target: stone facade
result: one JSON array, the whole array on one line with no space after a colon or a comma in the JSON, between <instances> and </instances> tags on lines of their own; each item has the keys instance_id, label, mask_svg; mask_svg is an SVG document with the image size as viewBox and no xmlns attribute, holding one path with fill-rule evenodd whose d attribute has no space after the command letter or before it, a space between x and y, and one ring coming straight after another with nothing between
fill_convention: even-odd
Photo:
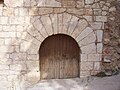
<instances>
[{"instance_id":1,"label":"stone facade","mask_svg":"<svg viewBox=\"0 0 120 90\"><path fill-rule=\"evenodd\" d=\"M40 80L39 59L39 52L38 52L41 44L44 40L47 37L54 34L60 34L58 33L66 34L74 38L77 42L78 43L81 50L80 57L81 55L80 62L80 77L94 75L101 71L101 63L103 55L106 56L103 54L103 33L106 29L106 22L107 24L110 18L108 13L114 11L116 11L116 7L111 7L111 2L109 2L113 0L79 0L4 0L4 4L0 4L0 81L0 90L27 90L27 87L38 82ZM108 40L109 39L104 39L104 40ZM114 19L114 16L113 18L110 19Z\"/></svg>"}]
</instances>

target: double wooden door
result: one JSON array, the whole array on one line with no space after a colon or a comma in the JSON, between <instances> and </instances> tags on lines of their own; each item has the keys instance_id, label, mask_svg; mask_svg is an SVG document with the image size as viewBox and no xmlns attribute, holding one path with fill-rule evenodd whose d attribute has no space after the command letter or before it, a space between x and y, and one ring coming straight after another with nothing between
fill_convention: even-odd
<instances>
[{"instance_id":1,"label":"double wooden door","mask_svg":"<svg viewBox=\"0 0 120 90\"><path fill-rule=\"evenodd\" d=\"M80 50L78 45L75 40L71 37L63 34L56 34L58 35L54 35L50 36L44 40L40 47L39 53L40 61L40 78L43 79L54 79L71 78L78 77L79 75L79 54Z\"/></svg>"}]
</instances>

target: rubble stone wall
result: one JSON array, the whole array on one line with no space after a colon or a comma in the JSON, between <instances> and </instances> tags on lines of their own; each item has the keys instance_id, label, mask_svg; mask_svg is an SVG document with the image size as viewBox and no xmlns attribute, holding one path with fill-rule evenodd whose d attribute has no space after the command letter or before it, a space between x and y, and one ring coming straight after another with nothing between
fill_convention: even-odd
<instances>
[{"instance_id":1,"label":"rubble stone wall","mask_svg":"<svg viewBox=\"0 0 120 90\"><path fill-rule=\"evenodd\" d=\"M110 4L109 13L107 14L108 18L108 22L106 23L105 23L104 38L103 42L104 46L103 53L103 69L110 70L116 70L120 68L120 0L108 0L106 1L111 3Z\"/></svg>"}]
</instances>

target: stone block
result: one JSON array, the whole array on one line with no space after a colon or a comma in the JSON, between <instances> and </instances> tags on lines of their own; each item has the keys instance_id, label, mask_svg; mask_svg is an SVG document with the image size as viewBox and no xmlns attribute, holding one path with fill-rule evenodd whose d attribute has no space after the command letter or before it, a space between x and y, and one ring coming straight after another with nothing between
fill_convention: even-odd
<instances>
[{"instance_id":1,"label":"stone block","mask_svg":"<svg viewBox=\"0 0 120 90\"><path fill-rule=\"evenodd\" d=\"M4 56L4 55L0 55L0 64L3 64L8 65L12 63L12 59L9 59ZM3 52L0 53L1 54L2 53L3 54Z\"/></svg>"},{"instance_id":2,"label":"stone block","mask_svg":"<svg viewBox=\"0 0 120 90\"><path fill-rule=\"evenodd\" d=\"M96 21L107 22L107 16L96 16L95 19Z\"/></svg>"},{"instance_id":3,"label":"stone block","mask_svg":"<svg viewBox=\"0 0 120 90\"><path fill-rule=\"evenodd\" d=\"M38 10L40 9L36 8L29 8L29 15L32 16L30 15L34 16L35 15L39 15Z\"/></svg>"},{"instance_id":4,"label":"stone block","mask_svg":"<svg viewBox=\"0 0 120 90\"><path fill-rule=\"evenodd\" d=\"M95 71L100 70L101 70L101 65L100 64L102 63L98 62L94 62L94 70L97 70Z\"/></svg>"},{"instance_id":5,"label":"stone block","mask_svg":"<svg viewBox=\"0 0 120 90\"><path fill-rule=\"evenodd\" d=\"M83 16L87 21L91 21L92 23L93 19L93 16Z\"/></svg>"},{"instance_id":6,"label":"stone block","mask_svg":"<svg viewBox=\"0 0 120 90\"><path fill-rule=\"evenodd\" d=\"M97 42L102 42L103 38L103 30L97 30L96 33L97 38Z\"/></svg>"},{"instance_id":7,"label":"stone block","mask_svg":"<svg viewBox=\"0 0 120 90\"><path fill-rule=\"evenodd\" d=\"M10 70L0 70L0 75L9 75L10 74Z\"/></svg>"},{"instance_id":8,"label":"stone block","mask_svg":"<svg viewBox=\"0 0 120 90\"><path fill-rule=\"evenodd\" d=\"M100 9L93 9L94 13L94 15L99 16L102 14L102 10Z\"/></svg>"},{"instance_id":9,"label":"stone block","mask_svg":"<svg viewBox=\"0 0 120 90\"><path fill-rule=\"evenodd\" d=\"M86 77L90 76L90 71L87 71L83 70L85 71L80 71L80 77Z\"/></svg>"},{"instance_id":10,"label":"stone block","mask_svg":"<svg viewBox=\"0 0 120 90\"><path fill-rule=\"evenodd\" d=\"M98 70L99 71L95 70L97 71L93 70L91 72L90 70L90 75L96 75L101 72Z\"/></svg>"},{"instance_id":11,"label":"stone block","mask_svg":"<svg viewBox=\"0 0 120 90\"><path fill-rule=\"evenodd\" d=\"M75 29L72 34L73 37L75 38L88 26L88 22L86 20L82 19L80 20L79 21Z\"/></svg>"},{"instance_id":12,"label":"stone block","mask_svg":"<svg viewBox=\"0 0 120 90\"><path fill-rule=\"evenodd\" d=\"M91 9L84 9L84 15L88 16L92 16L93 14L93 10Z\"/></svg>"},{"instance_id":13,"label":"stone block","mask_svg":"<svg viewBox=\"0 0 120 90\"><path fill-rule=\"evenodd\" d=\"M86 54L80 54L81 62L84 61L88 61L88 55Z\"/></svg>"},{"instance_id":14,"label":"stone block","mask_svg":"<svg viewBox=\"0 0 120 90\"><path fill-rule=\"evenodd\" d=\"M28 33L36 39L41 42L45 39L44 38L38 30L37 30L32 26L29 27L31 28L27 30Z\"/></svg>"},{"instance_id":15,"label":"stone block","mask_svg":"<svg viewBox=\"0 0 120 90\"><path fill-rule=\"evenodd\" d=\"M19 16L28 16L28 8L19 8Z\"/></svg>"},{"instance_id":16,"label":"stone block","mask_svg":"<svg viewBox=\"0 0 120 90\"><path fill-rule=\"evenodd\" d=\"M74 15L78 15L79 16L83 15L83 9L70 8L66 10L68 11L66 12L73 14Z\"/></svg>"},{"instance_id":17,"label":"stone block","mask_svg":"<svg viewBox=\"0 0 120 90\"><path fill-rule=\"evenodd\" d=\"M38 71L31 71L25 75L25 81L26 81L33 85L33 84L37 83L40 79L40 72Z\"/></svg>"},{"instance_id":18,"label":"stone block","mask_svg":"<svg viewBox=\"0 0 120 90\"><path fill-rule=\"evenodd\" d=\"M14 52L14 46L0 46L0 52L10 52L8 53Z\"/></svg>"},{"instance_id":19,"label":"stone block","mask_svg":"<svg viewBox=\"0 0 120 90\"><path fill-rule=\"evenodd\" d=\"M8 88L11 86L11 82L7 81L0 81L0 87L3 87L3 89L0 90L6 90L8 89L4 89L5 87Z\"/></svg>"},{"instance_id":20,"label":"stone block","mask_svg":"<svg viewBox=\"0 0 120 90\"><path fill-rule=\"evenodd\" d=\"M15 60L18 61L22 61L26 60L26 56L27 58L26 53L12 53L11 55L10 53L10 58L14 60L15 62Z\"/></svg>"},{"instance_id":21,"label":"stone block","mask_svg":"<svg viewBox=\"0 0 120 90\"><path fill-rule=\"evenodd\" d=\"M0 32L0 37L5 38L10 37L8 38L12 37L16 37L16 32Z\"/></svg>"},{"instance_id":22,"label":"stone block","mask_svg":"<svg viewBox=\"0 0 120 90\"><path fill-rule=\"evenodd\" d=\"M15 33L16 29L16 26L14 25L4 25L2 29L3 29L3 31L13 32L14 31Z\"/></svg>"},{"instance_id":23,"label":"stone block","mask_svg":"<svg viewBox=\"0 0 120 90\"><path fill-rule=\"evenodd\" d=\"M64 21L63 21L63 14L58 14L57 16L58 16L58 23L57 23L57 27L58 28L57 31L58 33L64 33L66 31L66 29L63 29L64 26L63 25L65 24L66 25L66 23L64 23ZM63 23L64 23L64 24Z\"/></svg>"},{"instance_id":24,"label":"stone block","mask_svg":"<svg viewBox=\"0 0 120 90\"><path fill-rule=\"evenodd\" d=\"M10 75L7 77L8 81L15 81L18 77L18 75Z\"/></svg>"},{"instance_id":25,"label":"stone block","mask_svg":"<svg viewBox=\"0 0 120 90\"><path fill-rule=\"evenodd\" d=\"M102 54L103 48L103 43L98 43L97 46L97 53Z\"/></svg>"},{"instance_id":26,"label":"stone block","mask_svg":"<svg viewBox=\"0 0 120 90\"><path fill-rule=\"evenodd\" d=\"M93 68L93 62L81 62L80 65L80 69L83 70L92 70Z\"/></svg>"},{"instance_id":27,"label":"stone block","mask_svg":"<svg viewBox=\"0 0 120 90\"><path fill-rule=\"evenodd\" d=\"M0 45L4 45L5 40L4 39L0 39Z\"/></svg>"},{"instance_id":28,"label":"stone block","mask_svg":"<svg viewBox=\"0 0 120 90\"><path fill-rule=\"evenodd\" d=\"M106 11L102 11L102 15L105 16L109 13Z\"/></svg>"},{"instance_id":29,"label":"stone block","mask_svg":"<svg viewBox=\"0 0 120 90\"><path fill-rule=\"evenodd\" d=\"M19 8L14 8L14 14L15 16L19 16Z\"/></svg>"},{"instance_id":30,"label":"stone block","mask_svg":"<svg viewBox=\"0 0 120 90\"><path fill-rule=\"evenodd\" d=\"M44 0L45 2L45 7L61 7L61 2L59 2L56 0Z\"/></svg>"},{"instance_id":31,"label":"stone block","mask_svg":"<svg viewBox=\"0 0 120 90\"><path fill-rule=\"evenodd\" d=\"M33 71L39 71L39 61L28 61L26 62L27 66L27 69Z\"/></svg>"},{"instance_id":32,"label":"stone block","mask_svg":"<svg viewBox=\"0 0 120 90\"><path fill-rule=\"evenodd\" d=\"M13 25L19 25L17 24L22 25L24 25L24 17L20 16L22 17L10 17L9 19L9 23Z\"/></svg>"},{"instance_id":33,"label":"stone block","mask_svg":"<svg viewBox=\"0 0 120 90\"><path fill-rule=\"evenodd\" d=\"M78 23L79 18L74 16L72 16L72 17L69 23L68 22L69 26L67 32L70 36L71 35L76 27Z\"/></svg>"},{"instance_id":34,"label":"stone block","mask_svg":"<svg viewBox=\"0 0 120 90\"><path fill-rule=\"evenodd\" d=\"M30 46L31 44L31 42L23 41L20 45L20 51L22 52L26 52Z\"/></svg>"},{"instance_id":35,"label":"stone block","mask_svg":"<svg viewBox=\"0 0 120 90\"><path fill-rule=\"evenodd\" d=\"M4 7L3 10L3 15L6 16L14 16L14 8L12 8Z\"/></svg>"},{"instance_id":36,"label":"stone block","mask_svg":"<svg viewBox=\"0 0 120 90\"><path fill-rule=\"evenodd\" d=\"M3 14L3 7L0 7L0 16L4 15Z\"/></svg>"},{"instance_id":37,"label":"stone block","mask_svg":"<svg viewBox=\"0 0 120 90\"><path fill-rule=\"evenodd\" d=\"M96 52L96 47L95 43L94 43L84 46L81 47L81 53L84 54L95 54Z\"/></svg>"},{"instance_id":38,"label":"stone block","mask_svg":"<svg viewBox=\"0 0 120 90\"><path fill-rule=\"evenodd\" d=\"M76 5L77 3L77 8L83 8L85 6L84 1L85 0L77 0L77 1Z\"/></svg>"},{"instance_id":39,"label":"stone block","mask_svg":"<svg viewBox=\"0 0 120 90\"><path fill-rule=\"evenodd\" d=\"M53 9L55 14L60 13L62 13L66 11L66 8L55 8Z\"/></svg>"},{"instance_id":40,"label":"stone block","mask_svg":"<svg viewBox=\"0 0 120 90\"><path fill-rule=\"evenodd\" d=\"M93 31L90 27L86 27L79 35L76 39L77 41L78 42L89 35L89 34L93 32Z\"/></svg>"},{"instance_id":41,"label":"stone block","mask_svg":"<svg viewBox=\"0 0 120 90\"><path fill-rule=\"evenodd\" d=\"M0 17L0 24L8 24L8 17Z\"/></svg>"},{"instance_id":42,"label":"stone block","mask_svg":"<svg viewBox=\"0 0 120 90\"><path fill-rule=\"evenodd\" d=\"M73 0L62 0L62 3L63 7L75 7L76 2Z\"/></svg>"},{"instance_id":43,"label":"stone block","mask_svg":"<svg viewBox=\"0 0 120 90\"><path fill-rule=\"evenodd\" d=\"M99 54L89 54L88 57L88 61L100 61L101 59L100 60L101 55Z\"/></svg>"},{"instance_id":44,"label":"stone block","mask_svg":"<svg viewBox=\"0 0 120 90\"><path fill-rule=\"evenodd\" d=\"M24 30L24 26L20 25L17 25L16 27L16 31L19 32L23 32Z\"/></svg>"},{"instance_id":45,"label":"stone block","mask_svg":"<svg viewBox=\"0 0 120 90\"><path fill-rule=\"evenodd\" d=\"M90 22L90 24L93 29L98 29L96 30L101 29L102 29L102 27L103 23L101 22Z\"/></svg>"},{"instance_id":46,"label":"stone block","mask_svg":"<svg viewBox=\"0 0 120 90\"><path fill-rule=\"evenodd\" d=\"M94 33L94 32L91 33L83 39L77 43L81 46L84 46L90 44L91 43L95 43L96 39L96 37Z\"/></svg>"},{"instance_id":47,"label":"stone block","mask_svg":"<svg viewBox=\"0 0 120 90\"><path fill-rule=\"evenodd\" d=\"M37 1L35 0L31 0L30 3L31 7L33 7L37 5Z\"/></svg>"},{"instance_id":48,"label":"stone block","mask_svg":"<svg viewBox=\"0 0 120 90\"><path fill-rule=\"evenodd\" d=\"M9 65L0 65L0 70L9 70Z\"/></svg>"},{"instance_id":49,"label":"stone block","mask_svg":"<svg viewBox=\"0 0 120 90\"><path fill-rule=\"evenodd\" d=\"M109 7L105 5L102 7L103 12L104 11L105 11L109 10Z\"/></svg>"},{"instance_id":50,"label":"stone block","mask_svg":"<svg viewBox=\"0 0 120 90\"><path fill-rule=\"evenodd\" d=\"M100 9L100 7L99 3L94 3L92 6L93 9Z\"/></svg>"},{"instance_id":51,"label":"stone block","mask_svg":"<svg viewBox=\"0 0 120 90\"><path fill-rule=\"evenodd\" d=\"M5 5L11 7L18 7L23 6L23 0L4 0Z\"/></svg>"},{"instance_id":52,"label":"stone block","mask_svg":"<svg viewBox=\"0 0 120 90\"><path fill-rule=\"evenodd\" d=\"M31 1L29 0L22 0L24 1L24 5L22 6L29 7L31 6Z\"/></svg>"},{"instance_id":53,"label":"stone block","mask_svg":"<svg viewBox=\"0 0 120 90\"><path fill-rule=\"evenodd\" d=\"M41 21L44 26L46 31L47 31L48 35L52 35L53 34L52 23L52 22L49 16L45 15L47 16L42 16L41 19ZM47 24L46 25L46 23L47 23Z\"/></svg>"},{"instance_id":54,"label":"stone block","mask_svg":"<svg viewBox=\"0 0 120 90\"><path fill-rule=\"evenodd\" d=\"M39 8L38 13L40 14L38 15L43 15L53 13L53 8Z\"/></svg>"},{"instance_id":55,"label":"stone block","mask_svg":"<svg viewBox=\"0 0 120 90\"><path fill-rule=\"evenodd\" d=\"M3 30L2 25L0 25L0 32Z\"/></svg>"},{"instance_id":56,"label":"stone block","mask_svg":"<svg viewBox=\"0 0 120 90\"><path fill-rule=\"evenodd\" d=\"M116 7L114 6L110 8L109 7L109 12L113 12L116 11Z\"/></svg>"},{"instance_id":57,"label":"stone block","mask_svg":"<svg viewBox=\"0 0 120 90\"><path fill-rule=\"evenodd\" d=\"M56 14L52 15L54 14L50 14L51 21L52 21L53 33L56 34L59 32L57 31L58 29L58 15ZM46 31L44 29L41 31ZM46 34L46 36L47 36L47 35Z\"/></svg>"},{"instance_id":58,"label":"stone block","mask_svg":"<svg viewBox=\"0 0 120 90\"><path fill-rule=\"evenodd\" d=\"M34 61L35 60L39 61L39 54L29 54L31 55L27 55L27 59L32 61L33 60Z\"/></svg>"}]
</instances>

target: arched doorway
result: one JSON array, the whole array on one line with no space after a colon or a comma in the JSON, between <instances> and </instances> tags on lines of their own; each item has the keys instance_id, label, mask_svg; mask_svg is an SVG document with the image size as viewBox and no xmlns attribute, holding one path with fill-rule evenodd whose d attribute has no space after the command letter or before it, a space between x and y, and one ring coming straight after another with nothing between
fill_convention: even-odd
<instances>
[{"instance_id":1,"label":"arched doorway","mask_svg":"<svg viewBox=\"0 0 120 90\"><path fill-rule=\"evenodd\" d=\"M43 42L40 47L39 53L40 65L40 78L43 79L55 79L70 78L79 77L79 67L80 69L79 65L80 53L80 49L76 41L71 37L67 35L63 34L55 34L57 35L53 35L46 38Z\"/></svg>"}]
</instances>

